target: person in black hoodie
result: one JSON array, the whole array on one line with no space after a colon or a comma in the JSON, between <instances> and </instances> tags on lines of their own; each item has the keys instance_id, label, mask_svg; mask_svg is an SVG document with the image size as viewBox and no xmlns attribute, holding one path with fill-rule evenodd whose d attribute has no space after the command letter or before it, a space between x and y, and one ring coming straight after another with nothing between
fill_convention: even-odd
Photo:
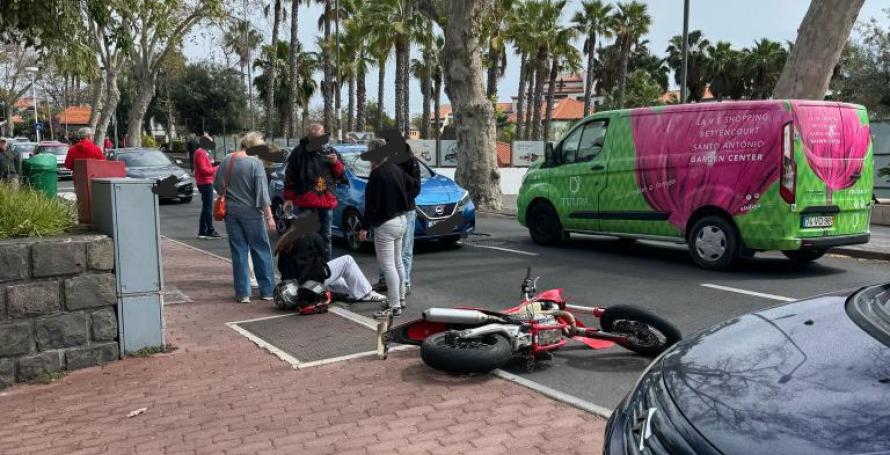
<instances>
[{"instance_id":1,"label":"person in black hoodie","mask_svg":"<svg viewBox=\"0 0 890 455\"><path fill-rule=\"evenodd\" d=\"M321 224L319 233L325 241L324 257L326 261L331 259L331 231L332 213L338 202L335 193L335 182L343 177L345 168L332 147L327 145L328 135L325 134L323 125L318 124L310 124L307 137L303 137L287 159L284 188L285 210L295 206L298 211L313 211L317 213Z\"/></svg>"},{"instance_id":2,"label":"person in black hoodie","mask_svg":"<svg viewBox=\"0 0 890 455\"><path fill-rule=\"evenodd\" d=\"M387 287L387 309L376 312L375 317L385 317L390 314L400 317L404 304L404 294L405 272L401 254L403 248L402 241L407 225L405 213L413 203L409 202L412 187L419 184L416 179L404 171L388 157L384 157L372 162L372 169L365 191L365 211L360 239L365 240L369 229L374 229L374 243L378 266L386 279ZM386 144L380 139L375 139L369 146L369 152Z\"/></svg>"},{"instance_id":3,"label":"person in black hoodie","mask_svg":"<svg viewBox=\"0 0 890 455\"><path fill-rule=\"evenodd\" d=\"M413 254L415 227L417 214L415 199L419 195L421 188L420 164L409 145L405 144L405 152L407 159L402 158L398 165L406 174L413 178L406 181L408 194L408 210L405 211L406 221L406 229L402 239L402 244L401 257L405 274L405 296L410 295L411 291L411 274L413 262ZM375 289L380 292L386 292L386 280L381 269ZM399 156L395 161L399 161Z\"/></svg>"}]
</instances>

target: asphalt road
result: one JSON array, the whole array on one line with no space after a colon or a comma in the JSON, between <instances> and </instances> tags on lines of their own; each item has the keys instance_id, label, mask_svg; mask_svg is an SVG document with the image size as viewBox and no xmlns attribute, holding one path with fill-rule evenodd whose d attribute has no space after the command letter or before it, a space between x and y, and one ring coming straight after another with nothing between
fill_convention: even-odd
<instances>
[{"instance_id":1,"label":"asphalt road","mask_svg":"<svg viewBox=\"0 0 890 455\"><path fill-rule=\"evenodd\" d=\"M526 231L511 216L481 215L477 222L478 235L470 237L463 246L418 245L414 260L413 284L414 288L404 320L418 316L423 309L435 306L476 306L497 309L515 305L519 298L519 286L527 265L533 267L534 275L540 275L539 290L561 286L574 304L587 306L636 305L652 311L676 324L687 336L721 321L752 311L781 304L783 298L800 298L885 281L890 277L890 263L827 255L817 263L796 269L780 254L761 254L728 272L705 271L693 265L684 247L646 242L628 244L605 238L576 236L563 247L544 247L533 244ZM524 377L606 408L612 408L623 398L649 360L618 347L597 351L578 346L567 346ZM189 204L162 204L161 230L163 235L222 256L229 256L226 240L196 240L199 203L198 199ZM356 255L356 260L372 281L376 280L377 268L371 251ZM370 304L354 304L352 310L370 316L376 308ZM345 254L345 250L335 242L335 255ZM218 230L225 232L222 223L217 223Z\"/></svg>"}]
</instances>

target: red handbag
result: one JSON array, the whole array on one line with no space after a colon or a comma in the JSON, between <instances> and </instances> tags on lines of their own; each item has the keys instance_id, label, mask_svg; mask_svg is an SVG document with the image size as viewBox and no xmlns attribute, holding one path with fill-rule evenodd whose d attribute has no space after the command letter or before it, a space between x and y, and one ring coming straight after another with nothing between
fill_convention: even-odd
<instances>
[{"instance_id":1,"label":"red handbag","mask_svg":"<svg viewBox=\"0 0 890 455\"><path fill-rule=\"evenodd\" d=\"M232 156L229 163L226 176L224 180L224 185L222 189L222 193L217 196L214 202L213 209L213 216L216 221L222 221L225 219L227 210L226 201L226 195L228 186L232 175L234 162L236 161L236 157Z\"/></svg>"}]
</instances>

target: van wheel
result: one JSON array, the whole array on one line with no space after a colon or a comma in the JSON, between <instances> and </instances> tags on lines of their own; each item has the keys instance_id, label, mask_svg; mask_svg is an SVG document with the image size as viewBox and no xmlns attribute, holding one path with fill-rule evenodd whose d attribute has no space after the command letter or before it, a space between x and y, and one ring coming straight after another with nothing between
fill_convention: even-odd
<instances>
[{"instance_id":1,"label":"van wheel","mask_svg":"<svg viewBox=\"0 0 890 455\"><path fill-rule=\"evenodd\" d=\"M828 251L824 249L801 249L799 250L784 250L782 253L795 264L805 264L819 259Z\"/></svg>"},{"instance_id":2,"label":"van wheel","mask_svg":"<svg viewBox=\"0 0 890 455\"><path fill-rule=\"evenodd\" d=\"M734 226L724 218L717 216L706 216L696 222L690 232L688 240L690 253L693 259L700 267L711 270L723 270L729 268L738 256L739 248L739 238Z\"/></svg>"},{"instance_id":3,"label":"van wheel","mask_svg":"<svg viewBox=\"0 0 890 455\"><path fill-rule=\"evenodd\" d=\"M527 222L530 235L533 241L538 244L547 245L554 245L559 243L568 237L563 232L558 215L553 207L547 203L536 203L529 211Z\"/></svg>"}]
</instances>

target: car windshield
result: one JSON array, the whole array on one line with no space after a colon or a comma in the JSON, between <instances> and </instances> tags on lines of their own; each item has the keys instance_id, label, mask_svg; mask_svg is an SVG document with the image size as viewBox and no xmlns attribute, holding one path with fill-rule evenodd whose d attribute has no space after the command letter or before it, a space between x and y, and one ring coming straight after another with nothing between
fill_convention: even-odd
<instances>
[{"instance_id":1,"label":"car windshield","mask_svg":"<svg viewBox=\"0 0 890 455\"><path fill-rule=\"evenodd\" d=\"M360 158L360 153L345 153L341 155L347 168L358 178L368 178L371 171L371 163ZM431 177L432 173L428 167L424 163L420 163L420 170L421 178L424 179Z\"/></svg>"},{"instance_id":2,"label":"car windshield","mask_svg":"<svg viewBox=\"0 0 890 455\"><path fill-rule=\"evenodd\" d=\"M883 343L890 347L890 283L885 285L868 287L861 290L852 296L847 302L846 310L851 319L864 330Z\"/></svg>"},{"instance_id":3,"label":"car windshield","mask_svg":"<svg viewBox=\"0 0 890 455\"><path fill-rule=\"evenodd\" d=\"M136 151L121 153L118 154L116 159L119 161L123 161L126 167L136 168L145 167L161 167L170 165L171 163L168 157L161 152L156 150L139 150L141 151Z\"/></svg>"},{"instance_id":4,"label":"car windshield","mask_svg":"<svg viewBox=\"0 0 890 455\"><path fill-rule=\"evenodd\" d=\"M35 144L19 143L20 144L15 144L14 149L15 152L23 152L25 153L32 152L36 146Z\"/></svg>"},{"instance_id":5,"label":"car windshield","mask_svg":"<svg viewBox=\"0 0 890 455\"><path fill-rule=\"evenodd\" d=\"M56 146L39 146L37 151L40 153L50 153L50 154L63 156L66 155L69 148L67 145L60 145Z\"/></svg>"}]
</instances>

